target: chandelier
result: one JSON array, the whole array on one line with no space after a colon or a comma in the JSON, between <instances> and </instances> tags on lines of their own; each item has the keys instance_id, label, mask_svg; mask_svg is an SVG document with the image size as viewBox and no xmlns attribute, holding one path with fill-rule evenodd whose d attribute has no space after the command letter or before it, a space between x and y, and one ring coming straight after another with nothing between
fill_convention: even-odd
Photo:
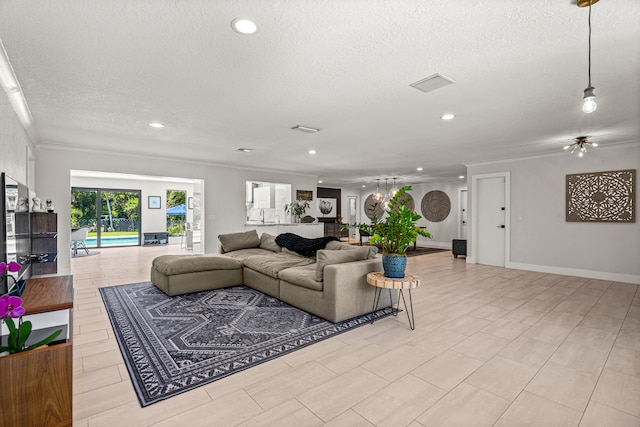
<instances>
[{"instance_id":1,"label":"chandelier","mask_svg":"<svg viewBox=\"0 0 640 427\"><path fill-rule=\"evenodd\" d=\"M591 84L591 5L596 3L599 0L578 0L577 3L578 7L589 7L588 24L589 31L588 36L588 85L584 92L582 110L585 113L591 113L595 111L597 107L596 101L595 88Z\"/></svg>"},{"instance_id":2,"label":"chandelier","mask_svg":"<svg viewBox=\"0 0 640 427\"><path fill-rule=\"evenodd\" d=\"M376 179L377 183L376 186L376 190L372 195L374 201L381 204L384 209L388 208L389 203L399 190L396 184L397 178L393 178L393 184L391 188L388 188L388 184L389 178L384 178L385 182L385 187L384 192L381 191L379 183L380 179Z\"/></svg>"},{"instance_id":3,"label":"chandelier","mask_svg":"<svg viewBox=\"0 0 640 427\"><path fill-rule=\"evenodd\" d=\"M587 140L588 136L580 136L576 137L574 142L564 147L565 150L570 150L570 155L577 151L579 157L583 157L587 152L587 146L591 148L592 147L597 147L599 144Z\"/></svg>"}]
</instances>

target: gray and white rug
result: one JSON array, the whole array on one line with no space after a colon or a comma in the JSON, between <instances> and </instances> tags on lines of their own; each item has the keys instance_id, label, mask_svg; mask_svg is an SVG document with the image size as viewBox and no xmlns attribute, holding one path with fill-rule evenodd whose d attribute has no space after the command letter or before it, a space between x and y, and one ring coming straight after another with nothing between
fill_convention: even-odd
<instances>
[{"instance_id":1,"label":"gray and white rug","mask_svg":"<svg viewBox=\"0 0 640 427\"><path fill-rule=\"evenodd\" d=\"M382 318L391 314L391 309L387 308L338 323L333 323L286 304L279 300L244 286L209 291L172 297L166 295L149 282L99 288L123 357L142 407L152 404L198 387L336 335L371 322L372 318Z\"/></svg>"}]
</instances>

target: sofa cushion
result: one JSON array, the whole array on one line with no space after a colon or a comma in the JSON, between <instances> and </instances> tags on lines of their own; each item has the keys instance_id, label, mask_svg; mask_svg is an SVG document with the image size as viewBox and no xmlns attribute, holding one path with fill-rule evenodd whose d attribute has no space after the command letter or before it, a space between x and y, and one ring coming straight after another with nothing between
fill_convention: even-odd
<instances>
[{"instance_id":1,"label":"sofa cushion","mask_svg":"<svg viewBox=\"0 0 640 427\"><path fill-rule=\"evenodd\" d=\"M289 255L292 256L300 257L310 259L311 259L314 263L316 258L314 254L314 256L305 256L298 253L294 251L288 249L284 247L282 247L281 250L281 252Z\"/></svg>"},{"instance_id":2,"label":"sofa cushion","mask_svg":"<svg viewBox=\"0 0 640 427\"><path fill-rule=\"evenodd\" d=\"M378 248L375 246L359 246L351 245L347 243L336 241L332 241L326 245L325 249L334 250L358 250L367 249L368 253L367 258L370 259L374 258L378 252Z\"/></svg>"},{"instance_id":3,"label":"sofa cushion","mask_svg":"<svg viewBox=\"0 0 640 427\"><path fill-rule=\"evenodd\" d=\"M152 263L155 270L167 276L205 271L218 270L231 270L240 269L242 265L238 260L217 254L211 254L209 255L163 255L155 258Z\"/></svg>"},{"instance_id":4,"label":"sofa cushion","mask_svg":"<svg viewBox=\"0 0 640 427\"><path fill-rule=\"evenodd\" d=\"M315 281L323 281L324 277L323 275L325 266L335 264L339 264L363 260L367 259L369 253L368 248L362 247L358 247L359 250L321 250L317 251L316 260Z\"/></svg>"},{"instance_id":5,"label":"sofa cushion","mask_svg":"<svg viewBox=\"0 0 640 427\"><path fill-rule=\"evenodd\" d=\"M316 271L316 264L310 264L305 266L288 268L279 272L279 278L282 280L297 286L299 286L313 290L319 291L323 290L323 281L317 281L315 277Z\"/></svg>"},{"instance_id":6,"label":"sofa cushion","mask_svg":"<svg viewBox=\"0 0 640 427\"><path fill-rule=\"evenodd\" d=\"M248 257L244 261L244 266L258 272L273 278L279 278L279 272L287 268L306 265L314 263L314 260L307 258L298 256L294 256L284 253L272 253L269 255L260 255Z\"/></svg>"},{"instance_id":7,"label":"sofa cushion","mask_svg":"<svg viewBox=\"0 0 640 427\"><path fill-rule=\"evenodd\" d=\"M218 236L224 252L228 252L241 249L252 248L256 248L260 246L260 238L259 238L256 230L248 230L250 231L236 233L222 234Z\"/></svg>"},{"instance_id":8,"label":"sofa cushion","mask_svg":"<svg viewBox=\"0 0 640 427\"><path fill-rule=\"evenodd\" d=\"M263 233L260 237L260 248L269 250L273 252L281 252L282 248L278 245L276 244L275 240L276 236L267 233Z\"/></svg>"},{"instance_id":9,"label":"sofa cushion","mask_svg":"<svg viewBox=\"0 0 640 427\"><path fill-rule=\"evenodd\" d=\"M253 256L260 255L271 255L274 253L270 250L259 248L250 248L246 249L242 249L226 253L224 253L224 256L236 259L242 262L248 258Z\"/></svg>"}]
</instances>

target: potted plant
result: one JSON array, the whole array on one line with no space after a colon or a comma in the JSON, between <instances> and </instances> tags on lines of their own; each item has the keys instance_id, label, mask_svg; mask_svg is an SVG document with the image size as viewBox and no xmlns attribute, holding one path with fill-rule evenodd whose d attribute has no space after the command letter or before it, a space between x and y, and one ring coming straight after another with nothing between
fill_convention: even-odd
<instances>
[{"instance_id":1,"label":"potted plant","mask_svg":"<svg viewBox=\"0 0 640 427\"><path fill-rule=\"evenodd\" d=\"M286 214L292 213L294 217L294 222L298 222L302 216L310 206L310 202L307 200L298 199L289 204L284 204L284 210Z\"/></svg>"},{"instance_id":2,"label":"potted plant","mask_svg":"<svg viewBox=\"0 0 640 427\"><path fill-rule=\"evenodd\" d=\"M416 240L418 235L431 238L431 234L416 225L417 221L423 217L405 206L410 198L402 196L412 187L404 185L389 202L386 212L386 217L382 220L372 224L372 235L369 243L381 245L382 250L384 275L391 278L403 278L406 265L406 251Z\"/></svg>"}]
</instances>

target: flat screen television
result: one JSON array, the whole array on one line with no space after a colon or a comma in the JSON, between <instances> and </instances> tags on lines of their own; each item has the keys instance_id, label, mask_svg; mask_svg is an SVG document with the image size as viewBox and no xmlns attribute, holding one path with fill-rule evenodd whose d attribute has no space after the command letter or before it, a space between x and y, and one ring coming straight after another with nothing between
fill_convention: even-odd
<instances>
[{"instance_id":1,"label":"flat screen television","mask_svg":"<svg viewBox=\"0 0 640 427\"><path fill-rule=\"evenodd\" d=\"M0 261L7 263L13 261L21 264L21 269L16 272L8 272L7 276L0 274L0 295L10 292L16 284L31 277L31 261L29 195L29 190L27 186L2 173L0 177L0 185L3 190L0 200L0 212L3 216L1 222L0 238L3 242L0 246Z\"/></svg>"}]
</instances>

